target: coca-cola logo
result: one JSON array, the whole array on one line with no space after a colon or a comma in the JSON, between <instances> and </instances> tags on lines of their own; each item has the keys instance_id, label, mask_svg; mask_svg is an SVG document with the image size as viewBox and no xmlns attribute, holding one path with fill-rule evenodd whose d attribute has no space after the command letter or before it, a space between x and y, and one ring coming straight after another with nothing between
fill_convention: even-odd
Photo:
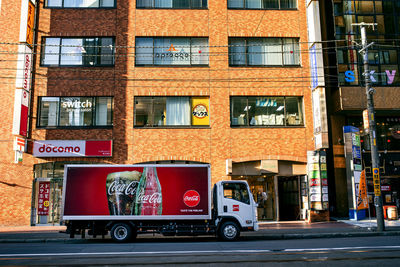
<instances>
[{"instance_id":1,"label":"coca-cola logo","mask_svg":"<svg viewBox=\"0 0 400 267\"><path fill-rule=\"evenodd\" d=\"M134 181L128 184L122 183L121 183L118 181L113 181L108 188L108 195L112 195L115 193L119 195L123 194L129 196L129 195L132 196L136 193L138 181Z\"/></svg>"},{"instance_id":2,"label":"coca-cola logo","mask_svg":"<svg viewBox=\"0 0 400 267\"><path fill-rule=\"evenodd\" d=\"M194 207L198 205L200 202L200 196L198 192L194 190L190 190L186 191L183 197L183 200L186 206L190 207Z\"/></svg>"},{"instance_id":3,"label":"coca-cola logo","mask_svg":"<svg viewBox=\"0 0 400 267\"><path fill-rule=\"evenodd\" d=\"M151 194L145 194L144 189L143 189L139 191L136 201L136 203L142 203L147 204L145 203L154 204L162 204L162 197L161 193L155 192Z\"/></svg>"}]
</instances>

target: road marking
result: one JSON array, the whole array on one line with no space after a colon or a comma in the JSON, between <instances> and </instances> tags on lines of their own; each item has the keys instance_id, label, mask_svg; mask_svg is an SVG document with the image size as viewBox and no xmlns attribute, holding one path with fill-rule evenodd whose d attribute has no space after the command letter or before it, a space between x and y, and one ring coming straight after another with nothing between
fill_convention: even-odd
<instances>
[{"instance_id":1,"label":"road marking","mask_svg":"<svg viewBox=\"0 0 400 267\"><path fill-rule=\"evenodd\" d=\"M348 247L330 248L314 248L296 249L285 249L282 251L290 252L317 251L327 251L344 250L363 249L400 249L400 246L365 246L361 247Z\"/></svg>"},{"instance_id":2,"label":"road marking","mask_svg":"<svg viewBox=\"0 0 400 267\"><path fill-rule=\"evenodd\" d=\"M206 251L154 251L132 252L104 252L82 253L44 253L32 254L34 253L26 254L0 254L0 257L28 257L69 256L84 256L125 255L142 255L144 256L149 255L178 254L176 255L192 254L209 254L222 253L226 254L239 253L254 253L252 254L261 253L267 253L276 252L276 250L208 250ZM328 248L313 248L291 249L284 249L278 251L280 252L301 252L324 251L329 251L361 249L400 249L400 246L365 246L361 247L350 247Z\"/></svg>"}]
</instances>

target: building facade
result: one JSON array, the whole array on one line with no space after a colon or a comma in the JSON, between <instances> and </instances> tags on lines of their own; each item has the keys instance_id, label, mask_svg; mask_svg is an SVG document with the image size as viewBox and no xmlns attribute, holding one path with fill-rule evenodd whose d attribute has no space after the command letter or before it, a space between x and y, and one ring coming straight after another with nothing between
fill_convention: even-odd
<instances>
[{"instance_id":1,"label":"building facade","mask_svg":"<svg viewBox=\"0 0 400 267\"><path fill-rule=\"evenodd\" d=\"M377 24L367 28L367 41L375 44L368 49L369 74L374 90L375 118L377 130L376 140L379 153L379 159L382 197L384 206L399 206L400 179L399 158L400 137L399 132L400 116L400 104L397 93L400 81L399 74L399 60L400 2L391 0L379 1L335 1L319 1L321 19L324 23L322 29L325 70L326 93L330 134L330 145L328 166L330 166L330 190L332 215L338 217L353 217L352 212L354 208L353 194L351 190L355 175L352 176L353 167L349 165L345 150L346 145L352 147L351 140L346 139L343 133L343 126L349 126L360 135L361 155L360 164L365 172L367 180L368 198L371 216L375 216L374 201L374 190L372 174L369 134L363 123L363 112L366 108L366 97L364 77L364 69L362 56L359 52L361 48L361 41L360 26L351 25L364 22Z\"/></svg>"},{"instance_id":2,"label":"building facade","mask_svg":"<svg viewBox=\"0 0 400 267\"><path fill-rule=\"evenodd\" d=\"M1 184L2 205L8 209L1 212L1 225L34 225L59 223L62 198L64 164L77 164L198 163L210 163L213 183L223 179L246 179L259 203L259 216L261 220L297 220L307 218L308 201L306 197L307 151L314 151L312 106L310 84L306 7L303 1L289 0L262 1L258 0L179 1L125 0L47 0L29 2L35 5L35 44L33 48L33 57L27 149L19 163L14 163L11 138L12 111L7 108L7 124L2 133L7 142L2 143L2 153L11 155L2 158L5 175ZM19 42L11 35L2 37L2 45L10 51L18 51L11 43ZM16 18L20 13L13 5L15 1L2 0L2 15L14 9ZM10 67L10 76L15 76L15 55L11 54L2 68L2 72ZM15 86L9 85L7 102L13 102ZM4 221L12 213L13 220ZM15 25L15 33L19 31L19 25Z\"/></svg>"}]
</instances>

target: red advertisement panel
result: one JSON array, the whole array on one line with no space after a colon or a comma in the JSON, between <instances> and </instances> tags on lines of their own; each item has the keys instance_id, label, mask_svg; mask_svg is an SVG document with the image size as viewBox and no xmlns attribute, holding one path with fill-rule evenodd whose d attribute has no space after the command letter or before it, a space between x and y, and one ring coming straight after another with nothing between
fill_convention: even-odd
<instances>
[{"instance_id":1,"label":"red advertisement panel","mask_svg":"<svg viewBox=\"0 0 400 267\"><path fill-rule=\"evenodd\" d=\"M49 213L50 186L50 182L39 182L38 199L38 215L45 216L47 216Z\"/></svg>"},{"instance_id":2,"label":"red advertisement panel","mask_svg":"<svg viewBox=\"0 0 400 267\"><path fill-rule=\"evenodd\" d=\"M86 141L86 147L85 156L105 157L109 157L112 156L112 141L110 140L94 140L92 141Z\"/></svg>"},{"instance_id":3,"label":"red advertisement panel","mask_svg":"<svg viewBox=\"0 0 400 267\"><path fill-rule=\"evenodd\" d=\"M209 209L208 201L209 197L208 166L181 167L177 166L160 166L154 165L150 166L95 166L68 166L66 174L64 216L133 216L148 215L152 216L209 215Z\"/></svg>"}]
</instances>

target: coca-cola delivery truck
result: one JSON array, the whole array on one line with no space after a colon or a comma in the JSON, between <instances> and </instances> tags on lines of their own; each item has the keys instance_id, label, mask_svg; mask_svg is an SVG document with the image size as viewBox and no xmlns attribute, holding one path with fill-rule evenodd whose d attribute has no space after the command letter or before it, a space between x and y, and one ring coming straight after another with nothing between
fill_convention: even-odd
<instances>
[{"instance_id":1,"label":"coca-cola delivery truck","mask_svg":"<svg viewBox=\"0 0 400 267\"><path fill-rule=\"evenodd\" d=\"M93 236L110 234L113 239L118 242L126 242L135 238L137 234L148 233L160 233L167 236L180 235L215 235L224 240L234 240L238 238L241 231L258 231L257 212L257 206L246 181L220 181L211 189L210 165L202 164L178 165L154 165L66 165L64 176L62 219L67 227L67 232L72 238L77 233L81 233L84 238L87 229L88 234Z\"/></svg>"}]
</instances>

